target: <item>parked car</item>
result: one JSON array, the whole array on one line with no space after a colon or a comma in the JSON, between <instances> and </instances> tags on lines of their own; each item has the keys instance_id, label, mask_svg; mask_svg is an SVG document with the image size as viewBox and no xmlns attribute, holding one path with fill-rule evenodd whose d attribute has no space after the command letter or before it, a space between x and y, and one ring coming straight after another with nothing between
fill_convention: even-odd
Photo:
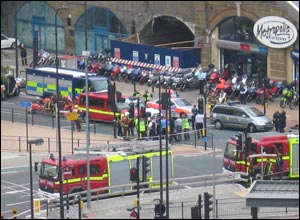
<instances>
[{"instance_id":1,"label":"parked car","mask_svg":"<svg viewBox=\"0 0 300 220\"><path fill-rule=\"evenodd\" d=\"M188 119L191 119L192 115L192 110L193 106L190 102L183 98L179 98L177 97L175 98L171 98L170 101L171 111L171 115L174 119L175 118L179 117L180 114L185 113L188 117ZM147 102L147 107L150 108L159 109L161 105L159 102L159 99L155 99L157 100Z\"/></svg>"},{"instance_id":2,"label":"parked car","mask_svg":"<svg viewBox=\"0 0 300 220\"><path fill-rule=\"evenodd\" d=\"M6 48L16 48L16 40L15 38L7 37L6 35L2 34L1 35L1 49ZM21 41L17 40L17 46L20 46L20 42Z\"/></svg>"},{"instance_id":3,"label":"parked car","mask_svg":"<svg viewBox=\"0 0 300 220\"><path fill-rule=\"evenodd\" d=\"M272 119L265 115L259 110L252 106L239 104L232 102L227 103L215 105L211 112L210 118L211 124L214 124L216 129L228 128L239 129L243 131L247 129L251 133L259 131L267 131L273 129L273 123Z\"/></svg>"}]
</instances>

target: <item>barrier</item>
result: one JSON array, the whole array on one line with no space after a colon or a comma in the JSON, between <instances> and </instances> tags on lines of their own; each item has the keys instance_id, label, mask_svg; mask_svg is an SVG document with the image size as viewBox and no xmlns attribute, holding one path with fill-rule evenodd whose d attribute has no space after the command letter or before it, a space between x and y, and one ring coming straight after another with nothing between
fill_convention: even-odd
<instances>
[{"instance_id":1,"label":"barrier","mask_svg":"<svg viewBox=\"0 0 300 220\"><path fill-rule=\"evenodd\" d=\"M163 71L165 70L173 72L177 72L181 70L181 68L173 67L169 66L165 66L153 64L146 63L134 61L121 59L116 58L112 58L112 60L110 60L114 63L120 63L122 64L136 66L145 68L149 68L163 70Z\"/></svg>"}]
</instances>

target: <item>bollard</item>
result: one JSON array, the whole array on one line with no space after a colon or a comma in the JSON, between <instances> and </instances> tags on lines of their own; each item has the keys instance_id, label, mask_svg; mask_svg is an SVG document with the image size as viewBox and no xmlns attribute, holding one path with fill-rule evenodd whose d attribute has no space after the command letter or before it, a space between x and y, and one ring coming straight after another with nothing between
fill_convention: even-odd
<instances>
[{"instance_id":1,"label":"bollard","mask_svg":"<svg viewBox=\"0 0 300 220\"><path fill-rule=\"evenodd\" d=\"M12 208L12 211L13 219L17 219L17 209L16 208Z\"/></svg>"}]
</instances>

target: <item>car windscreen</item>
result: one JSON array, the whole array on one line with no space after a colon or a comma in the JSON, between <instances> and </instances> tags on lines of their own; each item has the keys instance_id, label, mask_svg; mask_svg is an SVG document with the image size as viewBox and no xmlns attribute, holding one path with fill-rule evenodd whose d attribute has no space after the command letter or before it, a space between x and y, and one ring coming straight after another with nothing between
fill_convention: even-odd
<instances>
[{"instance_id":1,"label":"car windscreen","mask_svg":"<svg viewBox=\"0 0 300 220\"><path fill-rule=\"evenodd\" d=\"M264 112L263 114L261 111L254 107L249 107L251 108L246 109L246 111L250 116L255 117L259 117L264 116Z\"/></svg>"},{"instance_id":2,"label":"car windscreen","mask_svg":"<svg viewBox=\"0 0 300 220\"><path fill-rule=\"evenodd\" d=\"M175 102L176 106L191 106L192 104L185 99L174 99L173 101Z\"/></svg>"},{"instance_id":3,"label":"car windscreen","mask_svg":"<svg viewBox=\"0 0 300 220\"><path fill-rule=\"evenodd\" d=\"M125 109L129 109L129 107L128 103L118 102L116 102L117 109L120 110Z\"/></svg>"},{"instance_id":4,"label":"car windscreen","mask_svg":"<svg viewBox=\"0 0 300 220\"><path fill-rule=\"evenodd\" d=\"M93 80L92 82L94 89L94 91L101 91L108 90L108 81L105 79L100 79L98 80Z\"/></svg>"}]
</instances>

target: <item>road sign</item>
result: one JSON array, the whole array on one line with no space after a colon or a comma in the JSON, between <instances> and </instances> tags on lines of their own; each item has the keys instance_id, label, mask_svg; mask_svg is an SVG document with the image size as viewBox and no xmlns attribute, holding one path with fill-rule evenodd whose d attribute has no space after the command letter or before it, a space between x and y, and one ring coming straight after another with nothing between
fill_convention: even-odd
<instances>
[{"instance_id":1,"label":"road sign","mask_svg":"<svg viewBox=\"0 0 300 220\"><path fill-rule=\"evenodd\" d=\"M65 178L66 180L71 178L72 176L72 172L71 168L67 167L65 167L63 173L64 180Z\"/></svg>"},{"instance_id":2,"label":"road sign","mask_svg":"<svg viewBox=\"0 0 300 220\"><path fill-rule=\"evenodd\" d=\"M33 103L29 102L22 101L21 103L20 101L20 106L23 107L30 107L33 105L31 104Z\"/></svg>"},{"instance_id":3,"label":"road sign","mask_svg":"<svg viewBox=\"0 0 300 220\"><path fill-rule=\"evenodd\" d=\"M203 138L204 142L208 142L208 137L206 136L204 137Z\"/></svg>"},{"instance_id":4,"label":"road sign","mask_svg":"<svg viewBox=\"0 0 300 220\"><path fill-rule=\"evenodd\" d=\"M70 112L67 117L67 120L72 121L74 121L78 119L78 114L75 112Z\"/></svg>"},{"instance_id":5,"label":"road sign","mask_svg":"<svg viewBox=\"0 0 300 220\"><path fill-rule=\"evenodd\" d=\"M133 211L131 212L129 217L131 218L129 219L137 219L138 217L138 215L136 211Z\"/></svg>"}]
</instances>

